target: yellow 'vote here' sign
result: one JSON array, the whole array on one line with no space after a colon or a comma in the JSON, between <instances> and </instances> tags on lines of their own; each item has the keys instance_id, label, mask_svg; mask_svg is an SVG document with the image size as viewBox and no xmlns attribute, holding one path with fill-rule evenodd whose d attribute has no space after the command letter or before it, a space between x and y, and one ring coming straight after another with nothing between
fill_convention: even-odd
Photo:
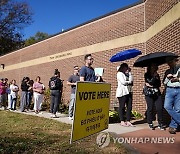
<instances>
[{"instance_id":1,"label":"yellow 'vote here' sign","mask_svg":"<svg viewBox=\"0 0 180 154\"><path fill-rule=\"evenodd\" d=\"M78 82L77 85L76 94L76 98L74 114L73 127L71 137L71 142L74 141L78 140L83 138L101 131L106 129L108 128L109 120L109 115L110 95L111 85L107 83L87 82Z\"/></svg>"}]
</instances>

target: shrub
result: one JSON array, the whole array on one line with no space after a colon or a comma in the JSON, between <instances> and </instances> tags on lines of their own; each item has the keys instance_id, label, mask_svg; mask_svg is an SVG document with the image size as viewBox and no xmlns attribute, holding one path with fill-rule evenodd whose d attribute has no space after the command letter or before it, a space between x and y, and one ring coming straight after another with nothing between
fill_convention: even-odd
<instances>
[{"instance_id":1,"label":"shrub","mask_svg":"<svg viewBox=\"0 0 180 154\"><path fill-rule=\"evenodd\" d=\"M109 123L115 123L120 121L118 112L117 111L109 110Z\"/></svg>"},{"instance_id":2,"label":"shrub","mask_svg":"<svg viewBox=\"0 0 180 154\"><path fill-rule=\"evenodd\" d=\"M42 110L46 111L50 109L50 102L51 104L50 98L51 100L50 93L50 89L49 88L47 89L46 90L44 94L44 100L42 104ZM67 114L68 112L68 108L64 101L64 94L62 94L61 100L58 111L62 113Z\"/></svg>"},{"instance_id":3,"label":"shrub","mask_svg":"<svg viewBox=\"0 0 180 154\"><path fill-rule=\"evenodd\" d=\"M132 111L131 114L132 118L136 119L140 119L143 118L143 115L140 113L136 111Z\"/></svg>"},{"instance_id":4,"label":"shrub","mask_svg":"<svg viewBox=\"0 0 180 154\"><path fill-rule=\"evenodd\" d=\"M51 100L50 95L50 89L49 88L45 90L44 95L44 99L42 105L42 110L45 111L50 109L50 98Z\"/></svg>"},{"instance_id":5,"label":"shrub","mask_svg":"<svg viewBox=\"0 0 180 154\"><path fill-rule=\"evenodd\" d=\"M119 116L118 112L113 110L109 110L109 123L115 123L120 122ZM131 118L134 119L139 119L143 118L143 115L140 113L136 111L132 111L131 114ZM124 117L126 115L126 112L124 112ZM126 117L123 118L127 119L126 118Z\"/></svg>"}]
</instances>

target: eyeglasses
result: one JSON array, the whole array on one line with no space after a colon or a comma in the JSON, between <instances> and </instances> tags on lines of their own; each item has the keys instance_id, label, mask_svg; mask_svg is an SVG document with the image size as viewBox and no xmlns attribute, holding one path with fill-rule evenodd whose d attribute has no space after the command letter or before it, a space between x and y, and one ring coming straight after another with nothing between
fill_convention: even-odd
<instances>
[{"instance_id":1,"label":"eyeglasses","mask_svg":"<svg viewBox=\"0 0 180 154\"><path fill-rule=\"evenodd\" d=\"M86 60L95 60L92 58L88 59Z\"/></svg>"}]
</instances>

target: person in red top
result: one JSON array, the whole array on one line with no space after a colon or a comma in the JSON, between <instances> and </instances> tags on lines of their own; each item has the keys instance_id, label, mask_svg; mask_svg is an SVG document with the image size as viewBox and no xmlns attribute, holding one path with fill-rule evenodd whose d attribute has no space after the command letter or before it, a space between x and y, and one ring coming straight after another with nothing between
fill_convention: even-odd
<instances>
[{"instance_id":1,"label":"person in red top","mask_svg":"<svg viewBox=\"0 0 180 154\"><path fill-rule=\"evenodd\" d=\"M7 107L7 98L6 89L7 87L6 82L5 84L3 77L0 81L0 107L4 106L5 111Z\"/></svg>"}]
</instances>

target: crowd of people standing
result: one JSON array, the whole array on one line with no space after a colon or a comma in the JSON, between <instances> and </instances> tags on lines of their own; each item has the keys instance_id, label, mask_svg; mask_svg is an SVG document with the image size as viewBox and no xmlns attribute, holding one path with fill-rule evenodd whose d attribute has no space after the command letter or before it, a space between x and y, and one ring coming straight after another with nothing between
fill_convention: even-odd
<instances>
[{"instance_id":1,"label":"crowd of people standing","mask_svg":"<svg viewBox=\"0 0 180 154\"><path fill-rule=\"evenodd\" d=\"M13 79L10 83L8 83L8 79L6 77L5 79L1 78L0 83L0 107L2 107L3 106L5 110L8 109L12 111L15 111L16 109L18 96L18 92L21 88L20 99L20 110L21 112L25 112L29 110L31 106L32 98L34 101L34 109L35 113L40 113L41 107L43 100L43 95L45 88L45 86L39 81L41 80L39 76L38 76L35 81L35 82L28 77L24 77L22 80L20 87L16 84L16 80Z\"/></svg>"},{"instance_id":2,"label":"crowd of people standing","mask_svg":"<svg viewBox=\"0 0 180 154\"><path fill-rule=\"evenodd\" d=\"M41 80L40 76L36 76L35 82L28 77L24 77L19 88L15 80L12 80L9 84L7 78L3 79L3 77L0 81L0 107L4 106L5 111L7 109L11 110L16 110L16 107L18 95L18 91L22 91L20 93L20 110L21 112L25 112L29 111L31 107L32 101L33 99L34 105L33 109L35 113L36 114L40 114L42 102L43 102L43 96L45 91L45 87ZM85 56L85 66L81 67L81 72L78 66L74 66L74 72L69 78L67 82L67 85L71 86L71 96L69 106L69 119L73 120L73 112L75 100L75 96L76 86L77 81L88 81L93 82L98 81L102 81L102 78L98 76L96 78L94 71L94 70L91 66L93 63L93 59L91 55L92 54L89 54ZM60 78L60 71L57 69L55 69L54 75L50 78L48 86L49 86L51 99L50 102L50 109L51 117L56 119L57 115L56 114L59 108L59 107L61 100L63 88L63 82Z\"/></svg>"},{"instance_id":3,"label":"crowd of people standing","mask_svg":"<svg viewBox=\"0 0 180 154\"><path fill-rule=\"evenodd\" d=\"M161 82L159 74L157 73L158 69L158 65L155 63L150 63L147 68L147 72L144 74L145 84L143 91L147 105L147 122L150 128L154 130L153 120L154 112L154 107L155 105L158 119L158 129L165 130L163 125L164 121L163 112L164 107L171 117L171 122L169 126L169 131L171 134L175 134L180 124L180 66L176 63L178 59L175 58L170 60L167 59L167 64L169 65L169 69L165 73L163 83L166 89L165 99L164 103L162 99L162 94L160 90ZM116 92L116 96L119 102L119 114L120 122L121 126L130 127L134 127L134 125L130 122L131 118L132 105L133 99L133 76L130 68L127 63L122 63L117 71L117 82L118 84ZM38 75L34 83L29 77L24 77L21 84L21 98L20 109L22 113L29 109L33 96L34 98L34 110L36 114L40 114L41 107L43 100L43 96L45 89L45 85L41 82L41 78ZM96 76L94 70L92 66L94 60L91 54L87 54L84 58L85 64L80 70L78 65L74 66L74 71L67 81L67 85L71 86L71 94L69 106L69 119L73 120L73 113L75 101L75 97L76 85L78 81L99 82L103 82L102 77ZM16 81L14 79L8 86L8 79L6 78L0 80L0 105L7 109L6 101L7 97L9 103L8 108L11 110L16 110L17 94L20 88L16 85ZM58 110L62 94L63 86L63 82L60 78L60 72L56 68L54 74L50 79L49 84L51 99L50 111L52 119L57 117L56 113Z\"/></svg>"},{"instance_id":4,"label":"crowd of people standing","mask_svg":"<svg viewBox=\"0 0 180 154\"><path fill-rule=\"evenodd\" d=\"M161 85L161 82L160 77L157 71L158 71L158 66L155 62L150 63L148 67L147 66L147 71L144 75L145 84L143 90L143 94L144 94L147 106L146 114L147 122L149 126L150 129L154 130L155 128L154 124L153 123L154 117L157 111L157 117L158 125L157 127L161 130L165 130L165 125L164 127L165 119L167 118L164 117L163 110L164 109L168 112L171 117L171 121L169 125L169 133L171 134L175 134L177 130L180 125L180 65L177 64L178 58L170 59L167 58L167 64L169 65L169 69L165 72L164 78L162 82L164 84L165 88L165 99L163 102L163 98L162 93L160 89ZM117 76L118 86L116 92L116 97L118 98L119 102L119 112L120 122L121 126L129 127L130 126L134 127L134 126L130 121L131 117L132 103L132 94L133 78L131 73L131 69L129 67L126 63L122 63L119 68L118 71ZM155 105L155 109L154 111L154 107Z\"/></svg>"}]
</instances>

